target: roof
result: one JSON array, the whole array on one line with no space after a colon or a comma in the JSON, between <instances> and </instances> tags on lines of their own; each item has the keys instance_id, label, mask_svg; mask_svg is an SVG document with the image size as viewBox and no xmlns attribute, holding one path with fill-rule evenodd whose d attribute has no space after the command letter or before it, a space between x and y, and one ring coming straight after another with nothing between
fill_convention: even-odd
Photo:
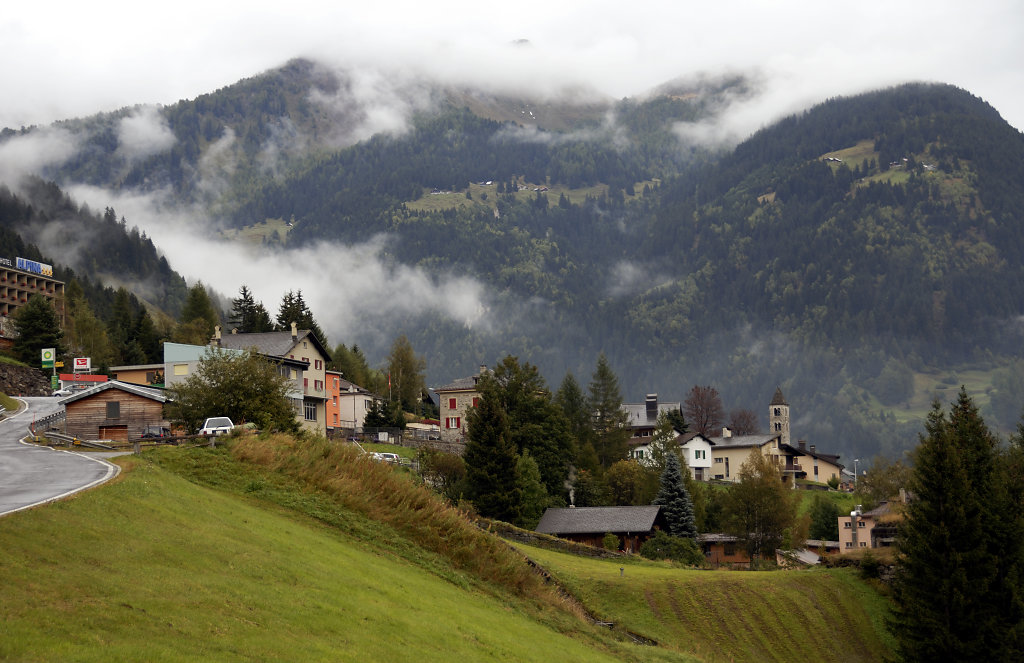
<instances>
[{"instance_id":1,"label":"roof","mask_svg":"<svg viewBox=\"0 0 1024 663\"><path fill-rule=\"evenodd\" d=\"M474 391L476 390L480 375L479 374L471 376L457 379L447 385L433 389L436 392L461 391Z\"/></svg>"},{"instance_id":2,"label":"roof","mask_svg":"<svg viewBox=\"0 0 1024 663\"><path fill-rule=\"evenodd\" d=\"M163 390L158 388L146 387L129 383L111 380L77 392L67 397L60 399L59 403L64 404L91 397L101 392L111 389L116 389L130 393L163 403L168 400Z\"/></svg>"},{"instance_id":3,"label":"roof","mask_svg":"<svg viewBox=\"0 0 1024 663\"><path fill-rule=\"evenodd\" d=\"M776 391L770 404L771 406L778 405L789 406L785 399L781 391L781 387L777 387Z\"/></svg>"},{"instance_id":4,"label":"roof","mask_svg":"<svg viewBox=\"0 0 1024 663\"><path fill-rule=\"evenodd\" d=\"M622 404L622 409L628 414L628 426L633 428L642 427L655 427L657 424L657 414L680 409L681 405L679 402L657 402L657 412L653 418L649 416L647 409L647 403L626 403Z\"/></svg>"},{"instance_id":5,"label":"roof","mask_svg":"<svg viewBox=\"0 0 1024 663\"><path fill-rule=\"evenodd\" d=\"M781 435L765 434L759 434L755 435L735 435L727 437L718 436L708 438L709 442L714 445L722 448L759 447L763 446L773 440L781 438Z\"/></svg>"},{"instance_id":6,"label":"roof","mask_svg":"<svg viewBox=\"0 0 1024 663\"><path fill-rule=\"evenodd\" d=\"M554 535L577 534L601 534L609 532L647 532L652 530L662 507L656 505L640 506L548 508L540 519L535 531Z\"/></svg>"},{"instance_id":7,"label":"roof","mask_svg":"<svg viewBox=\"0 0 1024 663\"><path fill-rule=\"evenodd\" d=\"M286 357L297 344L305 340L312 341L322 356L329 360L330 355L317 338L310 330L298 330L296 336L292 337L292 332L286 331L251 333L234 333L222 335L219 340L220 347L229 349L242 350L254 348L262 355L277 357Z\"/></svg>"}]
</instances>

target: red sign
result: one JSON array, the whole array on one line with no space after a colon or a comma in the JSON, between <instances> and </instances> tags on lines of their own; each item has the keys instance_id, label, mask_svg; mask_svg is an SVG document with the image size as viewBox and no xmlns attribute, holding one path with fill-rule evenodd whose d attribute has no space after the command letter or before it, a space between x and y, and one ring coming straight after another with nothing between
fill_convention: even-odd
<instances>
[{"instance_id":1,"label":"red sign","mask_svg":"<svg viewBox=\"0 0 1024 663\"><path fill-rule=\"evenodd\" d=\"M73 359L74 371L91 371L91 362L89 357L77 357Z\"/></svg>"}]
</instances>

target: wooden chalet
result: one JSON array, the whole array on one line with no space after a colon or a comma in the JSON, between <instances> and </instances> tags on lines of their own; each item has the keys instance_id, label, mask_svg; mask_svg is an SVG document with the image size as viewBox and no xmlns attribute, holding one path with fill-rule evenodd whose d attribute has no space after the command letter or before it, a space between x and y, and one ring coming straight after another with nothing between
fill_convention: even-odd
<instances>
[{"instance_id":1,"label":"wooden chalet","mask_svg":"<svg viewBox=\"0 0 1024 663\"><path fill-rule=\"evenodd\" d=\"M147 425L166 425L162 408L167 399L163 390L116 381L108 381L75 393L61 400L65 408L65 433L86 440L107 440L121 442L140 437Z\"/></svg>"},{"instance_id":2,"label":"wooden chalet","mask_svg":"<svg viewBox=\"0 0 1024 663\"><path fill-rule=\"evenodd\" d=\"M562 508L547 508L534 531L597 547L603 547L603 541L606 534L611 533L619 538L619 549L624 552L633 553L638 552L641 545L654 535L655 531L664 528L664 517L661 513L661 507L656 505L640 506L586 507Z\"/></svg>"}]
</instances>

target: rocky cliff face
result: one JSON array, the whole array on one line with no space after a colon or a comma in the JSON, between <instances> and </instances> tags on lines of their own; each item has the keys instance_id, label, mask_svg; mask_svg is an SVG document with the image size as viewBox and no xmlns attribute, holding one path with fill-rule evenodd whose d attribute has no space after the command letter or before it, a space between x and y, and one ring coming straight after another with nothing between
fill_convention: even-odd
<instances>
[{"instance_id":1,"label":"rocky cliff face","mask_svg":"<svg viewBox=\"0 0 1024 663\"><path fill-rule=\"evenodd\" d=\"M0 363L0 392L12 396L47 396L51 394L50 383L50 378L39 369L29 367Z\"/></svg>"}]
</instances>

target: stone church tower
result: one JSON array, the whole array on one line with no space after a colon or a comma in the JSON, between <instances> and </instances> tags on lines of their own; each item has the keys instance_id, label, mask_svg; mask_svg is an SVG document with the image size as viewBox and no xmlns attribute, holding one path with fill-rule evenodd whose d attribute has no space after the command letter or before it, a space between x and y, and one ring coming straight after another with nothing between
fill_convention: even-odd
<instances>
[{"instance_id":1,"label":"stone church tower","mask_svg":"<svg viewBox=\"0 0 1024 663\"><path fill-rule=\"evenodd\" d=\"M789 408L779 386L776 391L770 404L769 415L769 430L770 434L781 434L781 442L786 445L790 445L790 415Z\"/></svg>"}]
</instances>

